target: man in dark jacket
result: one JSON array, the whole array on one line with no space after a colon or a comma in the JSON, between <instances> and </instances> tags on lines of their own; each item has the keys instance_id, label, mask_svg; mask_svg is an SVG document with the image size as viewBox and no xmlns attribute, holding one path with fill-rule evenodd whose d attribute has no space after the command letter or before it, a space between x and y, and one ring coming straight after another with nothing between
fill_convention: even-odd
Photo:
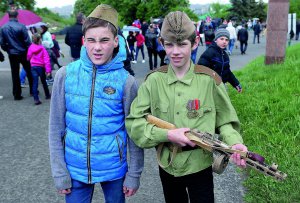
<instances>
[{"instance_id":1,"label":"man in dark jacket","mask_svg":"<svg viewBox=\"0 0 300 203\"><path fill-rule=\"evenodd\" d=\"M151 25L150 24L149 28L146 33L145 38L145 43L147 48L149 60L149 64L150 70L156 69L157 67L157 46L156 41L158 33L156 33L153 26ZM153 68L153 63L152 56L154 56L154 66Z\"/></svg>"},{"instance_id":2,"label":"man in dark jacket","mask_svg":"<svg viewBox=\"0 0 300 203\"><path fill-rule=\"evenodd\" d=\"M141 26L142 34L144 37L146 33L146 31L147 31L149 26L147 22L145 21L144 20Z\"/></svg>"},{"instance_id":3,"label":"man in dark jacket","mask_svg":"<svg viewBox=\"0 0 300 203\"><path fill-rule=\"evenodd\" d=\"M8 57L10 62L12 78L13 86L13 92L14 100L21 100L23 99L19 75L20 64L22 64L24 69L26 72L29 83L30 89L30 94L32 94L32 87L33 81L32 77L30 64L27 60L27 50L31 43L31 41L26 28L23 24L19 23L17 19L18 13L16 10L11 10L7 12L9 17L9 22L3 25L0 35L0 42L2 49L8 53Z\"/></svg>"},{"instance_id":4,"label":"man in dark jacket","mask_svg":"<svg viewBox=\"0 0 300 203\"><path fill-rule=\"evenodd\" d=\"M240 50L242 55L246 53L244 52L246 52L248 43L247 44L248 38L248 32L244 25L242 25L242 28L238 31L237 38L240 42Z\"/></svg>"},{"instance_id":5,"label":"man in dark jacket","mask_svg":"<svg viewBox=\"0 0 300 203\"><path fill-rule=\"evenodd\" d=\"M73 62L74 61L80 58L80 52L82 44L82 39L83 35L82 30L82 25L85 19L85 18L84 14L80 13L76 16L76 23L72 26L68 28L65 38L65 42L69 47L70 45L71 53L71 57L73 58Z\"/></svg>"},{"instance_id":6,"label":"man in dark jacket","mask_svg":"<svg viewBox=\"0 0 300 203\"><path fill-rule=\"evenodd\" d=\"M207 30L204 31L204 35L205 41L206 49L211 45L215 37L215 35L213 29L211 25L209 25Z\"/></svg>"},{"instance_id":7,"label":"man in dark jacket","mask_svg":"<svg viewBox=\"0 0 300 203\"><path fill-rule=\"evenodd\" d=\"M253 45L254 43L255 45L255 40L257 36L257 42L260 43L259 40L261 29L261 25L259 21L254 25L253 29L254 31Z\"/></svg>"},{"instance_id":8,"label":"man in dark jacket","mask_svg":"<svg viewBox=\"0 0 300 203\"><path fill-rule=\"evenodd\" d=\"M215 37L214 41L208 48L201 56L198 62L198 65L202 65L210 68L219 74L219 75L222 79L223 83L229 82L238 92L242 92L242 88L239 81L231 71L230 68L230 62L229 57L226 52L225 50L229 42L230 34L228 30L223 28L222 29L218 29L215 34Z\"/></svg>"}]
</instances>

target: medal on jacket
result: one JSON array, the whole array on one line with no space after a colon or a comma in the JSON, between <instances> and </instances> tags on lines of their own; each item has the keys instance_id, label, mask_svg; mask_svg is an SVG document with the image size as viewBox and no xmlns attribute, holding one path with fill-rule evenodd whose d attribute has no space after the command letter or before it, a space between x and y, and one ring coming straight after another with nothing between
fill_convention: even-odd
<instances>
[{"instance_id":1,"label":"medal on jacket","mask_svg":"<svg viewBox=\"0 0 300 203\"><path fill-rule=\"evenodd\" d=\"M195 118L199 116L199 113L196 111L199 110L200 106L200 101L199 99L195 99L193 100L189 100L186 107L188 110L187 116L190 120L191 119Z\"/></svg>"}]
</instances>

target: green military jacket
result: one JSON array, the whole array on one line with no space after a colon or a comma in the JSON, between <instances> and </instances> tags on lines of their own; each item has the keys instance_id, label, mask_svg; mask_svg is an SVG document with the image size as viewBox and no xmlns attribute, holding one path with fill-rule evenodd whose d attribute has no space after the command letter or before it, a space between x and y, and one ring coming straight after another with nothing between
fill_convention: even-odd
<instances>
[{"instance_id":1,"label":"green military jacket","mask_svg":"<svg viewBox=\"0 0 300 203\"><path fill-rule=\"evenodd\" d=\"M214 71L205 67L195 66L192 62L189 70L181 80L177 78L171 66L167 67L163 67L158 71L151 73L139 89L138 94L131 106L130 113L126 120L126 125L127 131L132 140L139 146L143 148L149 148L158 146L161 142L168 142L167 133L168 130L159 128L146 121L145 116L150 114L173 124L179 128L185 127L213 134L218 132L224 142L231 146L243 142L242 138L239 133L239 128L240 124L235 110L226 91L225 87L220 78ZM212 164L213 158L212 153L199 148L193 150L178 152L170 166L163 169L174 176L182 176L200 171L208 167ZM161 163L165 166L169 163L172 151L165 145L161 153ZM193 105L195 100L198 105Z\"/></svg>"}]
</instances>

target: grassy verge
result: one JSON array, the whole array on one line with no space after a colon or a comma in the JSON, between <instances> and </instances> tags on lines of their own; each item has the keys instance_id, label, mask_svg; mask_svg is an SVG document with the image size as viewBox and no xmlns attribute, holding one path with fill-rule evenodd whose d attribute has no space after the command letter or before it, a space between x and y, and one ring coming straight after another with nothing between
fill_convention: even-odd
<instances>
[{"instance_id":1,"label":"grassy verge","mask_svg":"<svg viewBox=\"0 0 300 203\"><path fill-rule=\"evenodd\" d=\"M244 184L246 188L246 194L245 201L253 203L262 202L278 202L283 203L300 202L300 102L300 44L290 47L287 51L285 64L264 66L264 57L259 57L242 70L235 73L242 84L244 93L238 94L231 87L229 94L236 109L242 124L242 132L244 140L249 150L260 154L266 158L266 163L271 164L274 162L279 165L279 170L285 172L288 176L286 180L282 182L278 182L253 170L247 170L248 177Z\"/></svg>"}]
</instances>

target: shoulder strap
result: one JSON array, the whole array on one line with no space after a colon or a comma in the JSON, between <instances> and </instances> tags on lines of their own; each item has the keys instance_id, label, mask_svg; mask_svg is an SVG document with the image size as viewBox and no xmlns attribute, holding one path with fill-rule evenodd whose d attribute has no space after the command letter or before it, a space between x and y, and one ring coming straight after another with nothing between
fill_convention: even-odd
<instances>
[{"instance_id":1,"label":"shoulder strap","mask_svg":"<svg viewBox=\"0 0 300 203\"><path fill-rule=\"evenodd\" d=\"M170 156L171 156L167 164L168 165L163 165L161 161L161 156L162 150L164 146L164 143L160 143L157 148L157 160L160 167L164 169L165 168L169 167L173 162L177 154L179 147L176 145L175 144L172 150L172 152Z\"/></svg>"},{"instance_id":2,"label":"shoulder strap","mask_svg":"<svg viewBox=\"0 0 300 203\"><path fill-rule=\"evenodd\" d=\"M220 85L222 82L222 80L220 76L213 70L209 68L202 65L195 65L194 72L194 73L199 74L205 74L211 76L215 81L217 85Z\"/></svg>"},{"instance_id":3,"label":"shoulder strap","mask_svg":"<svg viewBox=\"0 0 300 203\"><path fill-rule=\"evenodd\" d=\"M168 65L163 65L165 66L161 66L161 67L154 70L150 72L146 75L145 80L146 81L149 75L155 72L159 72L166 73L168 72Z\"/></svg>"}]
</instances>

